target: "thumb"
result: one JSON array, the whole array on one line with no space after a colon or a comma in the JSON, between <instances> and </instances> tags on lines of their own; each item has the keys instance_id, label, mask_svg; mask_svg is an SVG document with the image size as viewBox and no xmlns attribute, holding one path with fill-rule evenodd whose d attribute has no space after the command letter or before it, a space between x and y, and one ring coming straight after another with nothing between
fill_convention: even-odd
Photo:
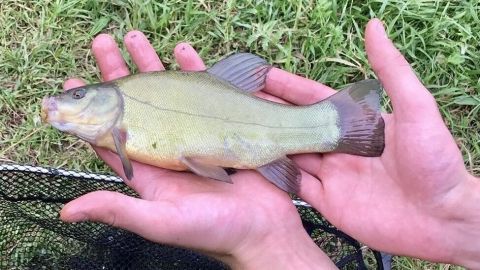
<instances>
[{"instance_id":1,"label":"thumb","mask_svg":"<svg viewBox=\"0 0 480 270\"><path fill-rule=\"evenodd\" d=\"M365 33L365 42L368 59L373 69L383 84L388 95L391 99L394 111L394 115L402 118L402 120L411 121L422 119L431 119L432 116L438 118L440 115L434 98L419 80L409 64L400 52L388 38L381 21L377 19L372 19L367 25Z\"/></svg>"},{"instance_id":2,"label":"thumb","mask_svg":"<svg viewBox=\"0 0 480 270\"><path fill-rule=\"evenodd\" d=\"M173 244L175 234L180 232L182 226L178 226L178 218L181 218L174 210L171 203L156 201L148 201L127 196L123 194L109 191L97 191L85 195L66 204L61 211L60 218L66 222L76 222L91 221L103 223L130 231L153 241Z\"/></svg>"}]
</instances>

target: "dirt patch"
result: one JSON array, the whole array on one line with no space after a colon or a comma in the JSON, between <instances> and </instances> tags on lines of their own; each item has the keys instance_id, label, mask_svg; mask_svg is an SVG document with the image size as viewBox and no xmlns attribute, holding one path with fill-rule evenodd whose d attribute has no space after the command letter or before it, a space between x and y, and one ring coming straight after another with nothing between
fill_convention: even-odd
<instances>
[{"instance_id":1,"label":"dirt patch","mask_svg":"<svg viewBox=\"0 0 480 270\"><path fill-rule=\"evenodd\" d=\"M5 125L7 128L12 127L19 126L25 119L25 113L11 110L5 108L0 111L1 116L2 115L5 115L6 117Z\"/></svg>"}]
</instances>

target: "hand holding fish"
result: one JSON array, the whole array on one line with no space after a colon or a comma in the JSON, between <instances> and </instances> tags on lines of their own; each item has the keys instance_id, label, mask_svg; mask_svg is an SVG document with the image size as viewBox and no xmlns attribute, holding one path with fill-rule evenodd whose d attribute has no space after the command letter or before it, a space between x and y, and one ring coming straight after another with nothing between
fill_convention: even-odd
<instances>
[{"instance_id":1,"label":"hand holding fish","mask_svg":"<svg viewBox=\"0 0 480 270\"><path fill-rule=\"evenodd\" d=\"M125 182L132 188L139 193L142 199L133 198L116 193L103 191L88 194L67 204L61 212L61 218L67 222L98 221L129 230L153 241L196 249L227 263L235 269L263 269L269 267L276 269L316 269L320 267L324 269L336 268L332 262L311 240L304 230L296 210L287 194L264 180L259 174L249 171L241 171L231 176L236 185L227 184L186 173L171 171L133 161L132 165L135 172L134 180ZM92 48L104 80L111 80L128 75L129 71L114 40L109 35L100 35L93 41ZM164 68L158 56L143 34L137 31L132 31L126 35L124 42L129 53L140 72L158 71ZM175 49L175 57L182 70L205 70L205 65L193 48L187 44L179 44ZM102 148L95 147L96 153L120 175L125 176L122 164L116 154ZM72 79L65 82L64 88L69 89L84 85L81 79Z\"/></svg>"},{"instance_id":2,"label":"hand holding fish","mask_svg":"<svg viewBox=\"0 0 480 270\"><path fill-rule=\"evenodd\" d=\"M480 211L478 202L480 191L478 181L465 170L462 157L451 135L442 120L432 96L419 81L404 58L387 38L380 21L372 20L366 29L366 46L369 62L383 84L392 102L394 113L382 115L385 122L385 149L381 157L361 157L338 153L306 154L291 157L300 168L302 180L298 194L322 213L335 225L350 235L374 248L392 253L459 264L473 268L479 268ZM86 195L68 204L62 211L62 219L69 221L91 220L109 223L132 231L154 241L179 245L202 250L235 266L256 269L275 267L272 263L279 263L285 268L288 263L303 263L315 268L333 267L303 231L299 218L287 195L268 183L257 173L242 170L232 176L234 186L188 174L161 169L133 161L134 180L126 182L141 195L142 199L135 199L114 193L98 192ZM265 89L260 96L301 105L313 104L336 92L323 85L273 68L268 71ZM94 42L93 49L104 79L109 80L128 75L128 69L113 40L106 36L100 36ZM125 39L125 45L141 72L162 70L163 66L152 48L140 32L130 32ZM205 66L193 49L185 44L180 44L175 51L177 61L184 70L204 70ZM116 155L102 148L96 148L97 153L121 175L125 177L124 168ZM65 82L65 88L80 86L83 82L75 80ZM308 269L304 264L295 268ZM294 258L282 254L292 254Z\"/></svg>"},{"instance_id":3,"label":"hand holding fish","mask_svg":"<svg viewBox=\"0 0 480 270\"><path fill-rule=\"evenodd\" d=\"M393 113L383 115L385 122L385 150L381 157L366 158L343 154L299 155L293 159L304 171L300 195L322 213L331 222L345 232L362 242L376 249L394 254L412 256L432 261L454 263L474 269L480 269L480 181L466 171L459 148L443 121L433 97L418 79L405 59L388 38L381 22L375 19L366 26L365 44L369 62L385 88L393 106ZM294 103L302 104L318 101L310 97L332 92L319 89L313 93L303 93L293 90L287 92L278 84L276 95Z\"/></svg>"}]
</instances>

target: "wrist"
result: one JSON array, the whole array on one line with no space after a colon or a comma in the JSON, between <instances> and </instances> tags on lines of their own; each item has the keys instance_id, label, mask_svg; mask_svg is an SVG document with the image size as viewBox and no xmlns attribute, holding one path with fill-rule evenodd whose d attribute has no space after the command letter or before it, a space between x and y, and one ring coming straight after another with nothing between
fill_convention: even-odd
<instances>
[{"instance_id":1,"label":"wrist","mask_svg":"<svg viewBox=\"0 0 480 270\"><path fill-rule=\"evenodd\" d=\"M447 237L450 241L451 256L450 261L455 264L464 266L470 269L480 269L480 180L469 174L468 180L464 182L451 208L449 215L449 220L446 221L447 227Z\"/></svg>"},{"instance_id":2,"label":"wrist","mask_svg":"<svg viewBox=\"0 0 480 270\"><path fill-rule=\"evenodd\" d=\"M251 245L245 245L238 250L237 255L233 256L229 259L225 260L233 269L299 269L337 269L335 265L321 249L317 246L304 230L295 233L289 232L279 233L267 236L260 241Z\"/></svg>"}]
</instances>

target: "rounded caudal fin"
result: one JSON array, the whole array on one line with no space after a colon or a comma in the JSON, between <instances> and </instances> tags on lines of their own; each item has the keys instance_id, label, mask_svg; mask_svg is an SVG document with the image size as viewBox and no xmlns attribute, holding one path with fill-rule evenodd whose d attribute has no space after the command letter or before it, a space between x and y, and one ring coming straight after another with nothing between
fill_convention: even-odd
<instances>
[{"instance_id":1,"label":"rounded caudal fin","mask_svg":"<svg viewBox=\"0 0 480 270\"><path fill-rule=\"evenodd\" d=\"M336 148L333 152L345 153L363 156L379 156L383 153L385 142L384 129L385 125L380 110L380 98L382 87L379 81L371 79L358 82L353 84L327 99L330 102L336 107L339 115L339 126L341 135Z\"/></svg>"}]
</instances>

